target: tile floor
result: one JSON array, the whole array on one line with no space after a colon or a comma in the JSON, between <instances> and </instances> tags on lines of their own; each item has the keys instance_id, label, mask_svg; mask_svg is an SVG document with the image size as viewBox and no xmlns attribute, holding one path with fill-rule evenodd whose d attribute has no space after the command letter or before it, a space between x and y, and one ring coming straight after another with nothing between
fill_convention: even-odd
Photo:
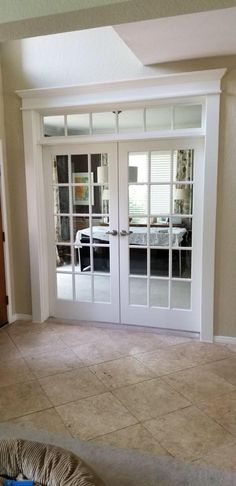
<instances>
[{"instance_id":1,"label":"tile floor","mask_svg":"<svg viewBox=\"0 0 236 486\"><path fill-rule=\"evenodd\" d=\"M101 327L83 323L78 325L52 322L37 324L21 321L0 329L0 422L9 422L36 429L43 429L57 434L76 437L122 447L144 450L159 455L170 455L195 464L211 464L236 471L236 346L205 344L190 338L139 330L116 329L110 326Z\"/></svg>"}]
</instances>

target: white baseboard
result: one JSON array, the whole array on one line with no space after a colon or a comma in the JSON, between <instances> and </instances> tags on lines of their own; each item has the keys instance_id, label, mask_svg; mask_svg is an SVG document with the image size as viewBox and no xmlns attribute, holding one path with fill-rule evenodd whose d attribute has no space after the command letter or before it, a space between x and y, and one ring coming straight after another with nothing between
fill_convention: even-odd
<instances>
[{"instance_id":1,"label":"white baseboard","mask_svg":"<svg viewBox=\"0 0 236 486\"><path fill-rule=\"evenodd\" d=\"M224 336L214 336L214 342L218 343L227 344L235 344L236 346L236 337Z\"/></svg>"},{"instance_id":2,"label":"white baseboard","mask_svg":"<svg viewBox=\"0 0 236 486\"><path fill-rule=\"evenodd\" d=\"M32 320L32 315L24 314L12 314L10 318L9 319L9 323L12 323L19 320L28 321Z\"/></svg>"}]
</instances>

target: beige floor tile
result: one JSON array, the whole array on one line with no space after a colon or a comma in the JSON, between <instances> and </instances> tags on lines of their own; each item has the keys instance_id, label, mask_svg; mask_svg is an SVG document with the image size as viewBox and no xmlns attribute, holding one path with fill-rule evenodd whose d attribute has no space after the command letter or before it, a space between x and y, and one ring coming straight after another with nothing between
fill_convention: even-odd
<instances>
[{"instance_id":1,"label":"beige floor tile","mask_svg":"<svg viewBox=\"0 0 236 486\"><path fill-rule=\"evenodd\" d=\"M135 416L141 421L160 416L169 412L188 406L189 402L160 379L153 379L145 382L124 387L113 391L113 393L128 409Z\"/></svg>"},{"instance_id":2,"label":"beige floor tile","mask_svg":"<svg viewBox=\"0 0 236 486\"><path fill-rule=\"evenodd\" d=\"M202 456L211 450L226 443L233 438L224 429L209 417L195 407L191 406L184 409L173 412L163 416L163 417L145 422L144 425L165 449L171 454L178 458L185 460L193 460Z\"/></svg>"},{"instance_id":3,"label":"beige floor tile","mask_svg":"<svg viewBox=\"0 0 236 486\"><path fill-rule=\"evenodd\" d=\"M14 417L17 417L45 409L50 408L51 404L46 395L40 386L37 382L31 382L29 383L19 384L7 386L1 389L0 398L0 422L4 421Z\"/></svg>"},{"instance_id":4,"label":"beige floor tile","mask_svg":"<svg viewBox=\"0 0 236 486\"><path fill-rule=\"evenodd\" d=\"M40 384L54 405L58 405L77 400L93 395L97 395L106 391L105 387L88 368L82 368L71 371L39 379Z\"/></svg>"},{"instance_id":5,"label":"beige floor tile","mask_svg":"<svg viewBox=\"0 0 236 486\"><path fill-rule=\"evenodd\" d=\"M112 329L108 330L107 328L106 333L113 341L117 349L124 354L135 354L151 350L158 348L162 346L162 340L160 335L154 333L134 331L133 332L124 330L116 330Z\"/></svg>"},{"instance_id":6,"label":"beige floor tile","mask_svg":"<svg viewBox=\"0 0 236 486\"><path fill-rule=\"evenodd\" d=\"M7 331L8 335L13 337L39 333L55 334L53 326L46 322L42 323L34 323L31 321L17 321L7 326Z\"/></svg>"},{"instance_id":7,"label":"beige floor tile","mask_svg":"<svg viewBox=\"0 0 236 486\"><path fill-rule=\"evenodd\" d=\"M198 407L208 415L213 418L227 430L233 435L236 436L236 391L230 393L205 402L201 403Z\"/></svg>"},{"instance_id":8,"label":"beige floor tile","mask_svg":"<svg viewBox=\"0 0 236 486\"><path fill-rule=\"evenodd\" d=\"M0 330L0 361L3 362L13 359L15 359L21 356L19 351L11 339L5 331L6 330Z\"/></svg>"},{"instance_id":9,"label":"beige floor tile","mask_svg":"<svg viewBox=\"0 0 236 486\"><path fill-rule=\"evenodd\" d=\"M128 411L111 393L108 392L100 395L91 397L58 407L56 409L73 436L78 436L84 439L90 439L112 432L116 430L136 423L137 421Z\"/></svg>"},{"instance_id":10,"label":"beige floor tile","mask_svg":"<svg viewBox=\"0 0 236 486\"><path fill-rule=\"evenodd\" d=\"M182 371L168 375L165 375L162 379L177 391L193 403L197 404L201 402L230 392L236 389L235 387L222 378L209 371L205 370L201 365L197 367Z\"/></svg>"},{"instance_id":11,"label":"beige floor tile","mask_svg":"<svg viewBox=\"0 0 236 486\"><path fill-rule=\"evenodd\" d=\"M183 336L179 336L172 334L160 334L160 338L162 347L174 346L179 344L192 343L198 343L199 341L198 339L190 338L192 337Z\"/></svg>"},{"instance_id":12,"label":"beige floor tile","mask_svg":"<svg viewBox=\"0 0 236 486\"><path fill-rule=\"evenodd\" d=\"M22 358L16 359L0 363L0 387L20 383L27 382L35 379L34 375L30 370L25 362Z\"/></svg>"},{"instance_id":13,"label":"beige floor tile","mask_svg":"<svg viewBox=\"0 0 236 486\"><path fill-rule=\"evenodd\" d=\"M223 445L210 452L194 462L194 464L204 465L208 465L216 467L218 469L223 469L229 471L229 470L236 471L236 440L230 441Z\"/></svg>"},{"instance_id":14,"label":"beige floor tile","mask_svg":"<svg viewBox=\"0 0 236 486\"><path fill-rule=\"evenodd\" d=\"M100 364L90 367L90 370L106 385L109 390L113 389L127 385L141 382L155 377L155 374L142 364L133 357L129 356L112 361Z\"/></svg>"},{"instance_id":15,"label":"beige floor tile","mask_svg":"<svg viewBox=\"0 0 236 486\"><path fill-rule=\"evenodd\" d=\"M92 440L104 444L108 444L117 447L138 450L158 455L168 455L168 453L149 432L142 424L136 424L100 437Z\"/></svg>"},{"instance_id":16,"label":"beige floor tile","mask_svg":"<svg viewBox=\"0 0 236 486\"><path fill-rule=\"evenodd\" d=\"M215 362L204 366L204 369L206 369L225 379L227 381L234 385L236 385L236 357L234 358L230 358Z\"/></svg>"},{"instance_id":17,"label":"beige floor tile","mask_svg":"<svg viewBox=\"0 0 236 486\"><path fill-rule=\"evenodd\" d=\"M94 327L87 325L89 326L73 326L69 328L58 331L57 334L65 344L71 347L95 342L99 341L104 339L105 333L103 329Z\"/></svg>"},{"instance_id":18,"label":"beige floor tile","mask_svg":"<svg viewBox=\"0 0 236 486\"><path fill-rule=\"evenodd\" d=\"M236 344L230 344L226 345L229 350L233 352L236 352Z\"/></svg>"},{"instance_id":19,"label":"beige floor tile","mask_svg":"<svg viewBox=\"0 0 236 486\"><path fill-rule=\"evenodd\" d=\"M23 357L32 356L40 354L55 354L60 352L63 350L68 348L62 340L58 336L41 332L35 332L31 333L10 336L12 339Z\"/></svg>"},{"instance_id":20,"label":"beige floor tile","mask_svg":"<svg viewBox=\"0 0 236 486\"><path fill-rule=\"evenodd\" d=\"M44 430L50 433L71 437L70 433L63 422L60 416L55 409L51 408L52 409L45 410L20 417L15 419L12 419L8 422L19 425L25 429L36 430Z\"/></svg>"},{"instance_id":21,"label":"beige floor tile","mask_svg":"<svg viewBox=\"0 0 236 486\"><path fill-rule=\"evenodd\" d=\"M73 346L73 350L84 363L88 365L96 364L112 360L121 357L124 353L115 346L114 342L109 337L105 336L102 339L94 343L90 343L82 345Z\"/></svg>"},{"instance_id":22,"label":"beige floor tile","mask_svg":"<svg viewBox=\"0 0 236 486\"><path fill-rule=\"evenodd\" d=\"M181 346L169 346L164 348L153 351L135 355L135 358L141 362L151 370L157 375L160 376L174 372L180 370L194 366L191 359L187 357L182 350Z\"/></svg>"},{"instance_id":23,"label":"beige floor tile","mask_svg":"<svg viewBox=\"0 0 236 486\"><path fill-rule=\"evenodd\" d=\"M228 358L233 357L233 353L225 346L208 343L203 343L196 340L193 340L187 343L177 345L176 347L183 358L184 357L194 365L202 364L210 362Z\"/></svg>"},{"instance_id":24,"label":"beige floor tile","mask_svg":"<svg viewBox=\"0 0 236 486\"><path fill-rule=\"evenodd\" d=\"M62 350L56 354L42 354L26 358L25 359L28 365L36 377L44 377L68 371L77 368L84 366L84 364L79 358L73 351L72 349L67 348Z\"/></svg>"}]
</instances>

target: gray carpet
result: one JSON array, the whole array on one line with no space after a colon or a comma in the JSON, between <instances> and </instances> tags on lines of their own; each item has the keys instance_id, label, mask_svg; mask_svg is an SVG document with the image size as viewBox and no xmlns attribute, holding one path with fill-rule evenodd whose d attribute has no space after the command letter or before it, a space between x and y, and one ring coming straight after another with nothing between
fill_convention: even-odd
<instances>
[{"instance_id":1,"label":"gray carpet","mask_svg":"<svg viewBox=\"0 0 236 486\"><path fill-rule=\"evenodd\" d=\"M108 486L218 486L231 486L236 485L236 473L224 472L215 468L194 466L171 458L153 456L149 454L115 448L108 446L102 446L76 439L62 437L43 432L34 431L18 426L11 424L2 424L0 427L0 438L11 438L16 437L50 443L70 450L77 454L88 463L89 463L106 484Z\"/></svg>"}]
</instances>

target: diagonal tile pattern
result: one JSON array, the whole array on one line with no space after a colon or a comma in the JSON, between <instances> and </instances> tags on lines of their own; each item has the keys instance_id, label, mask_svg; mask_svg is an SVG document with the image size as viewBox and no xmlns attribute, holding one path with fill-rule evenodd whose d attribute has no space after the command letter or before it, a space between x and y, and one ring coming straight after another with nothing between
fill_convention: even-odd
<instances>
[{"instance_id":1,"label":"diagonal tile pattern","mask_svg":"<svg viewBox=\"0 0 236 486\"><path fill-rule=\"evenodd\" d=\"M44 429L51 433L73 436L126 448L145 450L158 455L169 454L184 460L193 461L195 465L205 463L236 470L236 346L202 343L189 337L155 332L151 330L123 329L110 325L101 326L90 323L69 323L52 320L41 324L20 321L0 329L0 422L16 423L34 430Z\"/></svg>"}]
</instances>

